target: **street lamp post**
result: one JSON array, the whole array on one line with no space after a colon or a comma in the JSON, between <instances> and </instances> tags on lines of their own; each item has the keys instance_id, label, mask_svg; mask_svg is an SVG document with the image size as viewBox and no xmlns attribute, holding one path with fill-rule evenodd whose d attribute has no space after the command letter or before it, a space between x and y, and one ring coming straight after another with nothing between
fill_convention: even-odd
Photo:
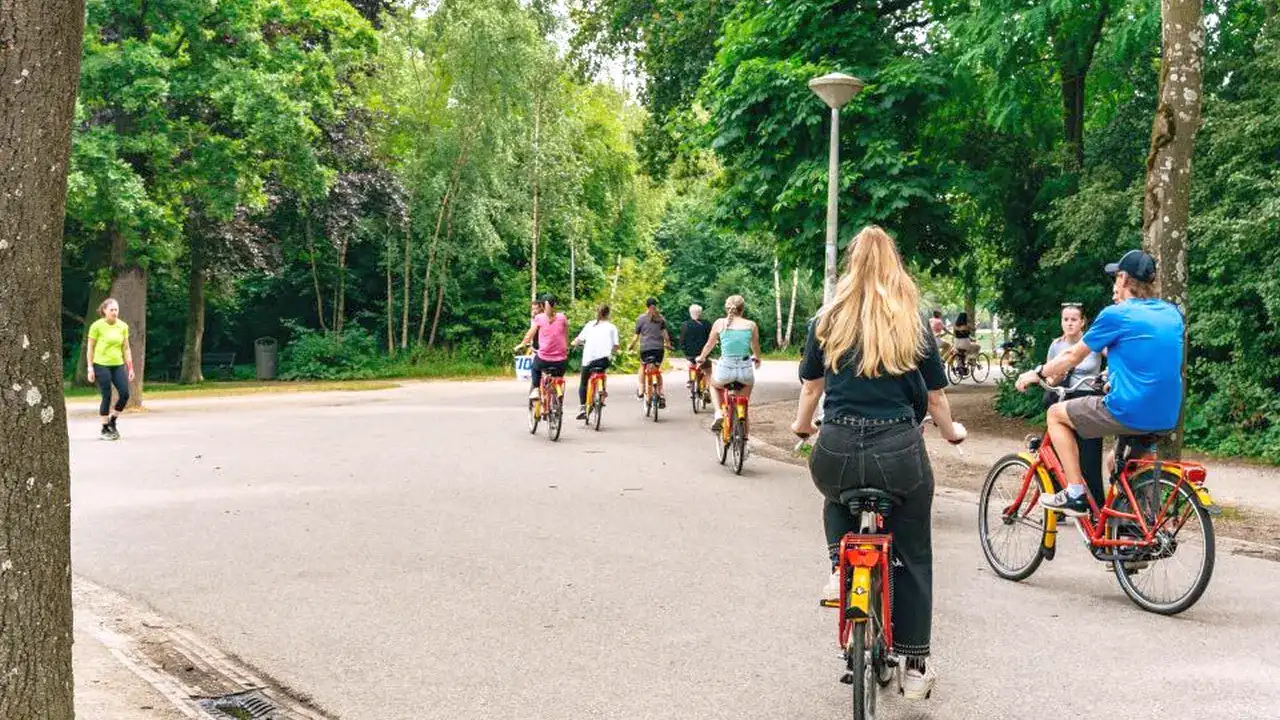
<instances>
[{"instance_id":1,"label":"street lamp post","mask_svg":"<svg viewBox=\"0 0 1280 720\"><path fill-rule=\"evenodd\" d=\"M863 80L840 73L831 73L808 81L808 86L831 110L831 120L828 183L828 198L826 228L824 283L823 303L828 304L833 297L836 281L838 212L837 208L839 161L839 110L864 88Z\"/></svg>"}]
</instances>

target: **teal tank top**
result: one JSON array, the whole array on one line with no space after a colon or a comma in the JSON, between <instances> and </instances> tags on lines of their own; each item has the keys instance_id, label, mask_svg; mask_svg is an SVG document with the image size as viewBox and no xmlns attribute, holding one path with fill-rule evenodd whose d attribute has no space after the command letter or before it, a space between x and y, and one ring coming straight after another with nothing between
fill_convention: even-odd
<instances>
[{"instance_id":1,"label":"teal tank top","mask_svg":"<svg viewBox=\"0 0 1280 720\"><path fill-rule=\"evenodd\" d=\"M736 328L724 328L720 334L721 354L723 358L746 358L751 356L751 341L752 333L750 329Z\"/></svg>"}]
</instances>

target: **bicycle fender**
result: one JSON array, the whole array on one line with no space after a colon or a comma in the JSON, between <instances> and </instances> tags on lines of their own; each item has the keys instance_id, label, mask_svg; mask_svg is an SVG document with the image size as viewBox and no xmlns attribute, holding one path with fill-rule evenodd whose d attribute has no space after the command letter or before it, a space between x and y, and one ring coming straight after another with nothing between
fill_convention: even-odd
<instances>
[{"instance_id":1,"label":"bicycle fender","mask_svg":"<svg viewBox=\"0 0 1280 720\"><path fill-rule=\"evenodd\" d=\"M1023 459L1029 464L1036 469L1038 479L1040 483L1042 492L1053 494L1054 490L1052 481L1046 468L1042 466L1037 466L1038 458L1031 453L1026 451L1017 453L1017 456ZM1056 528L1057 522L1057 513L1046 513L1045 528L1043 543L1043 547L1046 552L1053 554L1055 548L1057 532Z\"/></svg>"}]
</instances>

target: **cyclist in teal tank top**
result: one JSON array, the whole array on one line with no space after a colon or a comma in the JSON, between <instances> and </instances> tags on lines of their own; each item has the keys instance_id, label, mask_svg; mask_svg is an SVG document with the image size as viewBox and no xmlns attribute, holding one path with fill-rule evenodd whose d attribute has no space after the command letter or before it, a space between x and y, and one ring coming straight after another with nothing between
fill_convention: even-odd
<instances>
[{"instance_id":1,"label":"cyclist in teal tank top","mask_svg":"<svg viewBox=\"0 0 1280 720\"><path fill-rule=\"evenodd\" d=\"M759 329L755 322L743 317L746 301L739 294L725 299L725 317L716 321L707 342L696 361L700 364L705 361L719 342L722 357L715 365L712 375L711 383L717 395L712 432L719 432L723 423L722 408L725 401L724 387L736 381L745 386L743 394L749 397L754 383L754 369L760 365L760 354Z\"/></svg>"}]
</instances>

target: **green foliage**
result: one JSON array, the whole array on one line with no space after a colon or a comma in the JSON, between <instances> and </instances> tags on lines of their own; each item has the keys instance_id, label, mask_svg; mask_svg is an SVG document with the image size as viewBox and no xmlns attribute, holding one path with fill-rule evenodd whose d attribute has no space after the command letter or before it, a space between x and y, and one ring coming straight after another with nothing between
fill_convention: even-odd
<instances>
[{"instance_id":1,"label":"green foliage","mask_svg":"<svg viewBox=\"0 0 1280 720\"><path fill-rule=\"evenodd\" d=\"M366 331L360 328L352 328L341 335L319 332L295 325L294 334L281 353L279 378L283 380L324 380L361 379L373 377L380 358L374 338Z\"/></svg>"},{"instance_id":2,"label":"green foliage","mask_svg":"<svg viewBox=\"0 0 1280 720\"><path fill-rule=\"evenodd\" d=\"M1007 417L1015 417L1027 419L1042 425L1045 418L1045 410L1043 404L1043 393L1039 390L1029 390L1025 392L1019 392L1012 381L1005 380L998 383L994 406L998 413Z\"/></svg>"}]
</instances>

